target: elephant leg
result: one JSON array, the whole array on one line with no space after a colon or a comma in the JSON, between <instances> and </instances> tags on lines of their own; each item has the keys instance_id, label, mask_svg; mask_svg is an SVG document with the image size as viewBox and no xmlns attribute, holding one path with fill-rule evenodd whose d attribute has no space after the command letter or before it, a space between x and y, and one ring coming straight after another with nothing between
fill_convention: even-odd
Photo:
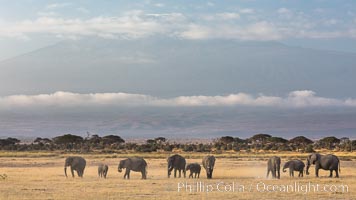
<instances>
[{"instance_id":1,"label":"elephant leg","mask_svg":"<svg viewBox=\"0 0 356 200\"><path fill-rule=\"evenodd\" d=\"M277 178L280 179L280 169L278 167L277 172Z\"/></svg>"},{"instance_id":2,"label":"elephant leg","mask_svg":"<svg viewBox=\"0 0 356 200\"><path fill-rule=\"evenodd\" d=\"M198 175L198 179L200 175L200 173L201 172L197 173Z\"/></svg>"},{"instance_id":3,"label":"elephant leg","mask_svg":"<svg viewBox=\"0 0 356 200\"><path fill-rule=\"evenodd\" d=\"M266 178L268 178L270 172L270 168L269 170L268 168Z\"/></svg>"},{"instance_id":4,"label":"elephant leg","mask_svg":"<svg viewBox=\"0 0 356 200\"><path fill-rule=\"evenodd\" d=\"M174 178L176 178L177 170L178 169L174 169Z\"/></svg>"},{"instance_id":5,"label":"elephant leg","mask_svg":"<svg viewBox=\"0 0 356 200\"><path fill-rule=\"evenodd\" d=\"M72 167L71 168L71 172L73 179L74 177L74 171Z\"/></svg>"},{"instance_id":6,"label":"elephant leg","mask_svg":"<svg viewBox=\"0 0 356 200\"><path fill-rule=\"evenodd\" d=\"M275 178L276 178L276 170L274 169L272 169L272 177Z\"/></svg>"},{"instance_id":7,"label":"elephant leg","mask_svg":"<svg viewBox=\"0 0 356 200\"><path fill-rule=\"evenodd\" d=\"M319 172L318 174L319 168L316 167L315 169L316 177L319 177Z\"/></svg>"},{"instance_id":8,"label":"elephant leg","mask_svg":"<svg viewBox=\"0 0 356 200\"><path fill-rule=\"evenodd\" d=\"M183 171L184 178L186 178L186 170L184 168Z\"/></svg>"},{"instance_id":9,"label":"elephant leg","mask_svg":"<svg viewBox=\"0 0 356 200\"><path fill-rule=\"evenodd\" d=\"M124 179L127 179L125 178L129 179L129 169L128 171L127 167L124 175Z\"/></svg>"},{"instance_id":10,"label":"elephant leg","mask_svg":"<svg viewBox=\"0 0 356 200\"><path fill-rule=\"evenodd\" d=\"M127 178L130 179L130 170L128 170L128 173Z\"/></svg>"},{"instance_id":11,"label":"elephant leg","mask_svg":"<svg viewBox=\"0 0 356 200\"><path fill-rule=\"evenodd\" d=\"M294 170L292 170L291 173L292 173L292 177L294 177Z\"/></svg>"},{"instance_id":12,"label":"elephant leg","mask_svg":"<svg viewBox=\"0 0 356 200\"><path fill-rule=\"evenodd\" d=\"M336 172L336 176L334 177L339 178L339 173L337 168L335 171Z\"/></svg>"},{"instance_id":13,"label":"elephant leg","mask_svg":"<svg viewBox=\"0 0 356 200\"><path fill-rule=\"evenodd\" d=\"M331 178L333 175L333 170L330 170L330 174L329 177Z\"/></svg>"},{"instance_id":14,"label":"elephant leg","mask_svg":"<svg viewBox=\"0 0 356 200\"><path fill-rule=\"evenodd\" d=\"M181 178L181 169L179 169L179 178Z\"/></svg>"},{"instance_id":15,"label":"elephant leg","mask_svg":"<svg viewBox=\"0 0 356 200\"><path fill-rule=\"evenodd\" d=\"M145 169L141 170L142 177L140 178L142 179L146 179L145 173Z\"/></svg>"}]
</instances>

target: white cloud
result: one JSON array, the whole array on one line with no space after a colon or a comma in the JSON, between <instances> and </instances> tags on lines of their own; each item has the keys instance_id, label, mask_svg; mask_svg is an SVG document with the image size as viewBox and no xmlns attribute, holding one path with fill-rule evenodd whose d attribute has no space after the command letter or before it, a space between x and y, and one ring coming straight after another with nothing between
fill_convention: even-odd
<instances>
[{"instance_id":1,"label":"white cloud","mask_svg":"<svg viewBox=\"0 0 356 200\"><path fill-rule=\"evenodd\" d=\"M51 17L59 15L55 12L51 11L49 12L38 12L37 15L43 17Z\"/></svg>"},{"instance_id":2,"label":"white cloud","mask_svg":"<svg viewBox=\"0 0 356 200\"><path fill-rule=\"evenodd\" d=\"M242 14L254 14L255 12L255 10L250 8L243 8L245 9L241 9L238 11Z\"/></svg>"},{"instance_id":3,"label":"white cloud","mask_svg":"<svg viewBox=\"0 0 356 200\"><path fill-rule=\"evenodd\" d=\"M280 8L276 11L280 14L288 14L292 12L288 9L286 8Z\"/></svg>"},{"instance_id":4,"label":"white cloud","mask_svg":"<svg viewBox=\"0 0 356 200\"><path fill-rule=\"evenodd\" d=\"M160 33L165 31L164 27L155 20L148 20L132 15L128 15L123 17L97 17L84 20L78 18L74 19L70 19L47 17L41 17L35 20L27 20L10 25L0 27L0 36L15 37L26 35L39 33L41 34L45 33L49 34L67 36L92 36L113 35L131 38L141 37L156 33Z\"/></svg>"},{"instance_id":5,"label":"white cloud","mask_svg":"<svg viewBox=\"0 0 356 200\"><path fill-rule=\"evenodd\" d=\"M113 17L103 16L99 16L91 18L70 18L56 17L56 12L50 10L46 12L39 12L37 19L26 20L14 22L0 21L0 38L17 38L23 40L29 39L36 34L46 35L63 38L76 39L88 36L94 36L115 39L122 38L129 39L140 38L158 34L189 39L211 39L215 38L224 39L253 40L276 40L290 38L355 38L354 24L346 26L346 22L336 19L327 20L324 24L333 25L333 29L317 29L323 23L311 21L304 13L293 13L289 10L285 8L280 8L277 12L282 13L280 18L273 20L263 19L257 15L253 15L254 19L240 20L240 13L252 13L253 10L243 9L238 12L226 12L210 14L194 14L170 13L147 13L141 10L133 10L122 13L122 15ZM47 7L52 8L61 6L55 4ZM81 8L82 12L86 12L85 8ZM337 27L342 26L343 28L337 29Z\"/></svg>"},{"instance_id":6,"label":"white cloud","mask_svg":"<svg viewBox=\"0 0 356 200\"><path fill-rule=\"evenodd\" d=\"M266 21L263 21L252 24L244 28L243 31L240 31L240 37L245 39L248 40L256 40L254 39L261 40L275 40L279 39L283 37L276 26L273 24Z\"/></svg>"},{"instance_id":7,"label":"white cloud","mask_svg":"<svg viewBox=\"0 0 356 200\"><path fill-rule=\"evenodd\" d=\"M184 31L180 34L181 37L189 39L205 39L210 38L212 37L211 30L209 27L206 27L194 24L190 24L188 27L188 30Z\"/></svg>"},{"instance_id":8,"label":"white cloud","mask_svg":"<svg viewBox=\"0 0 356 200\"><path fill-rule=\"evenodd\" d=\"M160 7L161 8L165 6L165 5L161 3L157 3L153 5L156 7Z\"/></svg>"},{"instance_id":9,"label":"white cloud","mask_svg":"<svg viewBox=\"0 0 356 200\"><path fill-rule=\"evenodd\" d=\"M223 13L218 13L217 16L222 19L224 20L239 19L240 17L241 16L237 13L225 12Z\"/></svg>"},{"instance_id":10,"label":"white cloud","mask_svg":"<svg viewBox=\"0 0 356 200\"><path fill-rule=\"evenodd\" d=\"M255 96L244 93L233 94L222 96L181 96L173 98L161 98L148 95L123 93L97 93L83 94L67 92L56 92L51 94L29 95L17 95L1 97L0 100L0 108L27 108L52 107L103 106L146 106L169 107L212 106L254 106L277 107L293 108L316 107L337 106L356 107L356 99L347 99L345 100L330 98L316 96L315 92L306 90L304 91L293 91L286 97L269 96L263 95Z\"/></svg>"},{"instance_id":11,"label":"white cloud","mask_svg":"<svg viewBox=\"0 0 356 200\"><path fill-rule=\"evenodd\" d=\"M70 3L54 3L46 5L45 9L50 10L61 8L71 5Z\"/></svg>"},{"instance_id":12,"label":"white cloud","mask_svg":"<svg viewBox=\"0 0 356 200\"><path fill-rule=\"evenodd\" d=\"M327 26L333 26L339 23L339 20L335 19L327 19L329 20L325 20L323 23Z\"/></svg>"},{"instance_id":13,"label":"white cloud","mask_svg":"<svg viewBox=\"0 0 356 200\"><path fill-rule=\"evenodd\" d=\"M244 26L234 26L223 24L218 24L214 27L208 26L204 26L193 24L190 25L188 29L181 34L182 38L195 39L221 38L231 39L250 40L257 40L262 41L271 40L275 40L279 39L283 37L275 25L262 20L261 22L258 22Z\"/></svg>"}]
</instances>

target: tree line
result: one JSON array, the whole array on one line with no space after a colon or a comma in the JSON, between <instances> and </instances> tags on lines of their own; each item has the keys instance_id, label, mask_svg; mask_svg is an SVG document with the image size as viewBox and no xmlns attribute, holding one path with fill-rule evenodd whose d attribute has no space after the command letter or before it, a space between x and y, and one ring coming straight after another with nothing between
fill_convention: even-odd
<instances>
[{"instance_id":1,"label":"tree line","mask_svg":"<svg viewBox=\"0 0 356 200\"><path fill-rule=\"evenodd\" d=\"M268 134L256 134L249 138L243 139L238 137L226 136L215 139L208 143L183 143L171 142L164 137L160 137L149 139L142 143L127 142L118 135L108 135L101 137L98 135L89 135L84 138L77 135L65 134L51 139L38 137L30 143L23 143L18 139L14 138L0 139L0 150L21 151L34 151L38 150L49 151L54 151L59 150L73 152L96 152L107 153L131 151L132 152L155 152L159 151L170 152L176 149L186 152L204 152L243 151L247 152L266 151L282 151L313 152L317 149L324 149L340 151L346 151L350 152L355 150L356 146L356 140L351 140L347 137L337 138L333 136L323 138L315 141L303 136L298 136L289 140L279 137L275 137Z\"/></svg>"}]
</instances>

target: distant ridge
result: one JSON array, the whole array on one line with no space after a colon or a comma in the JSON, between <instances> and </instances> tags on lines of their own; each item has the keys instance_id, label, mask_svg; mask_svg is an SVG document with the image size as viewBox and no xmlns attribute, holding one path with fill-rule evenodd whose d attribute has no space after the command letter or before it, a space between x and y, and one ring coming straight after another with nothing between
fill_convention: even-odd
<instances>
[{"instance_id":1,"label":"distant ridge","mask_svg":"<svg viewBox=\"0 0 356 200\"><path fill-rule=\"evenodd\" d=\"M356 98L354 87L356 83L356 54L332 51L325 51L289 46L276 42L240 42L232 40L202 40L196 41L170 38L166 37L152 37L135 40L109 40L93 38L89 38L76 41L63 41L11 59L0 62L2 84L0 86L0 96L15 94L27 94L50 93L54 91L68 91L85 93L92 92L122 92L146 94L158 96L203 95L214 95L244 92L255 94L262 93L281 96L295 90L306 89L315 91L321 96L329 97Z\"/></svg>"}]
</instances>

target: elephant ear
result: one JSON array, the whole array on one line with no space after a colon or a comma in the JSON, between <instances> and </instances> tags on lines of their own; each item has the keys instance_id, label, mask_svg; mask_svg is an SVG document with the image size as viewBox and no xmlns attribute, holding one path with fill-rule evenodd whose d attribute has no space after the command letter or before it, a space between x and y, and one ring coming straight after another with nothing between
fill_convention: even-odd
<instances>
[{"instance_id":1,"label":"elephant ear","mask_svg":"<svg viewBox=\"0 0 356 200\"><path fill-rule=\"evenodd\" d=\"M321 155L320 154L316 154L316 160L320 160Z\"/></svg>"},{"instance_id":2,"label":"elephant ear","mask_svg":"<svg viewBox=\"0 0 356 200\"><path fill-rule=\"evenodd\" d=\"M131 158L129 158L126 160L125 161L126 168L127 167L132 165L132 161Z\"/></svg>"},{"instance_id":3,"label":"elephant ear","mask_svg":"<svg viewBox=\"0 0 356 200\"><path fill-rule=\"evenodd\" d=\"M65 164L68 166L69 165L73 162L73 157L68 157L66 160Z\"/></svg>"}]
</instances>

